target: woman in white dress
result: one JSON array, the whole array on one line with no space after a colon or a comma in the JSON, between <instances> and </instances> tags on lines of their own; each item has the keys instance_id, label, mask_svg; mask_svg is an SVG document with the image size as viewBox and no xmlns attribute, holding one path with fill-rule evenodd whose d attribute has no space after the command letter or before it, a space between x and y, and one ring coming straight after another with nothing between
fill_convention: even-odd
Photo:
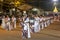
<instances>
[{"instance_id":1,"label":"woman in white dress","mask_svg":"<svg viewBox=\"0 0 60 40\"><path fill-rule=\"evenodd\" d=\"M5 26L5 16L3 16L2 21L2 27L4 30Z\"/></svg>"},{"instance_id":2,"label":"woman in white dress","mask_svg":"<svg viewBox=\"0 0 60 40\"><path fill-rule=\"evenodd\" d=\"M23 30L23 37L26 38L31 38L30 32L29 21L29 17L25 16L23 18L23 27L24 25Z\"/></svg>"},{"instance_id":3,"label":"woman in white dress","mask_svg":"<svg viewBox=\"0 0 60 40\"><path fill-rule=\"evenodd\" d=\"M12 23L12 27L15 28L16 28L16 19L13 15L11 19Z\"/></svg>"},{"instance_id":4,"label":"woman in white dress","mask_svg":"<svg viewBox=\"0 0 60 40\"><path fill-rule=\"evenodd\" d=\"M8 15L5 19L5 27L8 31L11 30L10 23L10 19Z\"/></svg>"},{"instance_id":5,"label":"woman in white dress","mask_svg":"<svg viewBox=\"0 0 60 40\"><path fill-rule=\"evenodd\" d=\"M40 16L40 25L43 30L44 28L43 16Z\"/></svg>"},{"instance_id":6,"label":"woman in white dress","mask_svg":"<svg viewBox=\"0 0 60 40\"><path fill-rule=\"evenodd\" d=\"M40 30L40 24L39 23L40 19L37 14L35 17L35 25L34 23L35 28L35 32L39 32Z\"/></svg>"},{"instance_id":7,"label":"woman in white dress","mask_svg":"<svg viewBox=\"0 0 60 40\"><path fill-rule=\"evenodd\" d=\"M51 22L50 19L50 17L47 17L48 21L47 19L47 25L49 26Z\"/></svg>"},{"instance_id":8,"label":"woman in white dress","mask_svg":"<svg viewBox=\"0 0 60 40\"><path fill-rule=\"evenodd\" d=\"M44 27L47 27L47 20L45 16L43 19L44 23Z\"/></svg>"},{"instance_id":9,"label":"woman in white dress","mask_svg":"<svg viewBox=\"0 0 60 40\"><path fill-rule=\"evenodd\" d=\"M53 20L53 16L50 16L51 22L51 23L55 22Z\"/></svg>"}]
</instances>

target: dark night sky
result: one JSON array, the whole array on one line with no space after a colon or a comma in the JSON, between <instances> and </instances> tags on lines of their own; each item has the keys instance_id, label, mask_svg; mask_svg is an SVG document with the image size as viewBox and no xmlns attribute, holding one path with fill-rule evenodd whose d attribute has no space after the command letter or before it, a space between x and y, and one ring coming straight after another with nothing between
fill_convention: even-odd
<instances>
[{"instance_id":1,"label":"dark night sky","mask_svg":"<svg viewBox=\"0 0 60 40\"><path fill-rule=\"evenodd\" d=\"M27 3L34 6L39 7L43 9L48 11L52 11L54 8L53 4L53 0L36 0L30 1L32 0L29 1L27 0ZM59 10L60 10L60 0L58 0L57 5L56 5Z\"/></svg>"}]
</instances>

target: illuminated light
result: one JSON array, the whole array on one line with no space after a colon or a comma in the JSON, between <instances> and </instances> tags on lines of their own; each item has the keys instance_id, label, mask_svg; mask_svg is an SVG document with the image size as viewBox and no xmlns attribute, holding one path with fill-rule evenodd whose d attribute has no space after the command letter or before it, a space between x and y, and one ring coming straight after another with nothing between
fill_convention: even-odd
<instances>
[{"instance_id":1,"label":"illuminated light","mask_svg":"<svg viewBox=\"0 0 60 40\"><path fill-rule=\"evenodd\" d=\"M35 11L39 10L36 8L31 9L34 11Z\"/></svg>"},{"instance_id":2,"label":"illuminated light","mask_svg":"<svg viewBox=\"0 0 60 40\"><path fill-rule=\"evenodd\" d=\"M26 13L26 11L23 11L23 13Z\"/></svg>"},{"instance_id":3,"label":"illuminated light","mask_svg":"<svg viewBox=\"0 0 60 40\"><path fill-rule=\"evenodd\" d=\"M57 7L55 6L54 10L52 11L56 13L58 12L58 11Z\"/></svg>"},{"instance_id":4,"label":"illuminated light","mask_svg":"<svg viewBox=\"0 0 60 40\"><path fill-rule=\"evenodd\" d=\"M16 4L15 5L16 7L22 3L18 1L14 3Z\"/></svg>"},{"instance_id":5,"label":"illuminated light","mask_svg":"<svg viewBox=\"0 0 60 40\"><path fill-rule=\"evenodd\" d=\"M18 2L17 0L16 4L20 4L19 0Z\"/></svg>"},{"instance_id":6,"label":"illuminated light","mask_svg":"<svg viewBox=\"0 0 60 40\"><path fill-rule=\"evenodd\" d=\"M4 0L0 0L2 3L3 1Z\"/></svg>"},{"instance_id":7,"label":"illuminated light","mask_svg":"<svg viewBox=\"0 0 60 40\"><path fill-rule=\"evenodd\" d=\"M59 0L53 0L55 2Z\"/></svg>"},{"instance_id":8,"label":"illuminated light","mask_svg":"<svg viewBox=\"0 0 60 40\"><path fill-rule=\"evenodd\" d=\"M11 9L14 11L15 11L15 8Z\"/></svg>"}]
</instances>

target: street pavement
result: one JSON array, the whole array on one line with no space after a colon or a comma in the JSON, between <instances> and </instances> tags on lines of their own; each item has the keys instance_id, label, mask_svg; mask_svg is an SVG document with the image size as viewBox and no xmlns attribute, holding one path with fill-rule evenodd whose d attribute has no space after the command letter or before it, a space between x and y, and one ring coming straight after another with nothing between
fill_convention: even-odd
<instances>
[{"instance_id":1,"label":"street pavement","mask_svg":"<svg viewBox=\"0 0 60 40\"><path fill-rule=\"evenodd\" d=\"M0 28L0 40L60 40L60 22L54 22L54 23L42 30L39 31L41 32L35 33L33 34L32 32L31 37L30 39L23 39L22 37L22 33L21 29L17 24L17 29L10 31L5 30Z\"/></svg>"}]
</instances>

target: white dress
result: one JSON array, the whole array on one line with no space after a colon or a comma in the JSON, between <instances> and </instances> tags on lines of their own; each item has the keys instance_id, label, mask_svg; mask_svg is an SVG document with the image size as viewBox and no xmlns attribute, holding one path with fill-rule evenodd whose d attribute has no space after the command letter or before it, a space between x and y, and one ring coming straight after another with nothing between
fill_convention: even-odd
<instances>
[{"instance_id":1,"label":"white dress","mask_svg":"<svg viewBox=\"0 0 60 40\"><path fill-rule=\"evenodd\" d=\"M51 18L51 23L55 22L53 21L53 17L49 17Z\"/></svg>"},{"instance_id":2,"label":"white dress","mask_svg":"<svg viewBox=\"0 0 60 40\"><path fill-rule=\"evenodd\" d=\"M6 26L8 30L11 30L10 23L10 18L7 18L6 23L6 25L5 28Z\"/></svg>"},{"instance_id":3,"label":"white dress","mask_svg":"<svg viewBox=\"0 0 60 40\"><path fill-rule=\"evenodd\" d=\"M47 19L45 18L47 17L43 18L44 22L44 26L47 27L47 20L46 22Z\"/></svg>"},{"instance_id":4,"label":"white dress","mask_svg":"<svg viewBox=\"0 0 60 40\"><path fill-rule=\"evenodd\" d=\"M14 28L16 28L16 18L12 18L12 23L13 21Z\"/></svg>"},{"instance_id":5,"label":"white dress","mask_svg":"<svg viewBox=\"0 0 60 40\"><path fill-rule=\"evenodd\" d=\"M47 24L49 27L50 23L50 17L47 17Z\"/></svg>"},{"instance_id":6,"label":"white dress","mask_svg":"<svg viewBox=\"0 0 60 40\"><path fill-rule=\"evenodd\" d=\"M35 17L35 25L34 23L35 32L39 32L40 30L40 26L39 22L40 18L39 17Z\"/></svg>"},{"instance_id":7,"label":"white dress","mask_svg":"<svg viewBox=\"0 0 60 40\"><path fill-rule=\"evenodd\" d=\"M2 27L4 30L5 26L5 18L2 18Z\"/></svg>"},{"instance_id":8,"label":"white dress","mask_svg":"<svg viewBox=\"0 0 60 40\"><path fill-rule=\"evenodd\" d=\"M29 25L28 21L29 23L29 18L27 18L24 22L24 30L27 30L28 32L27 31L28 35L27 33L28 36L26 37L31 38L30 29Z\"/></svg>"},{"instance_id":9,"label":"white dress","mask_svg":"<svg viewBox=\"0 0 60 40\"><path fill-rule=\"evenodd\" d=\"M42 27L43 30L44 28L43 17L41 17L40 20L41 24L40 22L40 26Z\"/></svg>"}]
</instances>

